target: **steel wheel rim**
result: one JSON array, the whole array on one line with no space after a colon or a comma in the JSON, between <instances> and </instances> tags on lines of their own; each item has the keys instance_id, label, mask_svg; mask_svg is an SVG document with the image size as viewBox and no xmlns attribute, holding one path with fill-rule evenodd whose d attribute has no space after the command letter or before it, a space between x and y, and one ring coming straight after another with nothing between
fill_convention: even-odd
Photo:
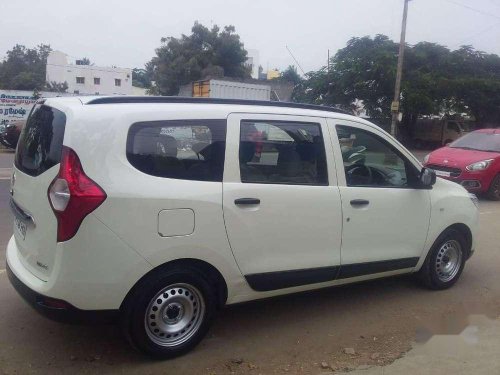
<instances>
[{"instance_id":1,"label":"steel wheel rim","mask_svg":"<svg viewBox=\"0 0 500 375\"><path fill-rule=\"evenodd\" d=\"M163 289L155 295L147 307L145 317L145 328L148 336L152 341L161 346L168 347L174 347L182 344L189 340L198 330L202 323L205 311L205 304L201 293L197 288L188 284L181 283L170 285Z\"/></svg>"},{"instance_id":2,"label":"steel wheel rim","mask_svg":"<svg viewBox=\"0 0 500 375\"><path fill-rule=\"evenodd\" d=\"M436 258L435 269L437 274L440 281L444 282L448 282L454 279L458 273L461 267L462 261L462 248L459 242L455 240L448 240L441 246L439 250Z\"/></svg>"}]
</instances>

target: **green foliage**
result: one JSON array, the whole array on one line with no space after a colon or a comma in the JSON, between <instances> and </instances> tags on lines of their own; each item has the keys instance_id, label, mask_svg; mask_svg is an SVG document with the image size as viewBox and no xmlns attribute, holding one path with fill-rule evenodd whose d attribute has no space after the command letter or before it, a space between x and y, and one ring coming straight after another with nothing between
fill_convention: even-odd
<instances>
[{"instance_id":1,"label":"green foliage","mask_svg":"<svg viewBox=\"0 0 500 375\"><path fill-rule=\"evenodd\" d=\"M280 77L275 80L289 84L293 84L293 92L292 90L291 100L295 102L301 102L301 89L304 79L299 75L295 66L290 65L289 67L282 72Z\"/></svg>"},{"instance_id":2,"label":"green foliage","mask_svg":"<svg viewBox=\"0 0 500 375\"><path fill-rule=\"evenodd\" d=\"M45 91L61 93L66 93L68 89L68 83L66 82L60 83L53 81L49 82L47 82L45 87Z\"/></svg>"},{"instance_id":3,"label":"green foliage","mask_svg":"<svg viewBox=\"0 0 500 375\"><path fill-rule=\"evenodd\" d=\"M3 62L0 63L0 88L4 89L21 90L34 90L32 89L42 90L46 83L46 60L52 48L48 45L41 44L32 49L16 44L13 49L7 52L7 55Z\"/></svg>"},{"instance_id":4,"label":"green foliage","mask_svg":"<svg viewBox=\"0 0 500 375\"><path fill-rule=\"evenodd\" d=\"M161 39L162 45L156 51L156 55L147 65L147 70L151 72L151 79L156 82L151 92L162 95L176 95L181 85L207 77L222 77L245 78L250 77L250 70L245 64L247 53L239 37L235 32L234 26L227 26L221 30L216 25L209 29L197 22L193 26L191 36L183 35L179 38L171 37Z\"/></svg>"},{"instance_id":5,"label":"green foliage","mask_svg":"<svg viewBox=\"0 0 500 375\"><path fill-rule=\"evenodd\" d=\"M76 65L91 65L91 62L89 58L85 57L82 58L76 61Z\"/></svg>"},{"instance_id":6,"label":"green foliage","mask_svg":"<svg viewBox=\"0 0 500 375\"><path fill-rule=\"evenodd\" d=\"M459 113L464 112L474 116L478 121L500 121L500 57L478 51L470 46L464 46L455 51L434 43L423 42L406 48L402 85L401 100L404 122L412 125L420 115ZM355 109L357 103L361 102L369 117L382 119L390 117L390 105L393 99L398 51L398 44L383 35L372 37L353 38L331 59L329 73L326 66L317 71L308 73L305 80L296 87L299 100L318 104L335 105L345 109Z\"/></svg>"},{"instance_id":7,"label":"green foliage","mask_svg":"<svg viewBox=\"0 0 500 375\"><path fill-rule=\"evenodd\" d=\"M151 72L146 69L137 68L133 68L135 69L132 69L132 85L135 87L146 88L150 88L151 86L151 80L150 78Z\"/></svg>"}]
</instances>

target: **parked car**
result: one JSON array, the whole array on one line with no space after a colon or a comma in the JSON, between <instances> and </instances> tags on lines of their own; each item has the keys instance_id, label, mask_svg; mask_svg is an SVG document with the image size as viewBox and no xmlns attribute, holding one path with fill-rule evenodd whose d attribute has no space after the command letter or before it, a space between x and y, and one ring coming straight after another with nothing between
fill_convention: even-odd
<instances>
[{"instance_id":1,"label":"parked car","mask_svg":"<svg viewBox=\"0 0 500 375\"><path fill-rule=\"evenodd\" d=\"M471 192L480 194L484 194L492 200L500 200L500 129L481 129L468 134L445 147L439 149L431 153L425 157L424 162L426 166L435 170L438 176L457 182Z\"/></svg>"},{"instance_id":2,"label":"parked car","mask_svg":"<svg viewBox=\"0 0 500 375\"><path fill-rule=\"evenodd\" d=\"M25 121L15 121L5 125L4 129L0 133L0 143L9 148L15 149L22 129L24 127Z\"/></svg>"},{"instance_id":3,"label":"parked car","mask_svg":"<svg viewBox=\"0 0 500 375\"><path fill-rule=\"evenodd\" d=\"M421 119L417 120L412 133L413 143L416 148L420 148L436 146L442 146L452 142L466 134L470 131L468 122L460 121L454 119L444 118L442 119Z\"/></svg>"},{"instance_id":4,"label":"parked car","mask_svg":"<svg viewBox=\"0 0 500 375\"><path fill-rule=\"evenodd\" d=\"M476 198L459 185L436 177L433 170L422 167L418 160L390 135L367 121L323 107L272 102L156 97L84 97L80 98L50 98L37 103L23 131L15 156L11 205L15 216L14 233L7 246L7 274L18 292L41 313L58 320L96 321L101 320L119 322L132 345L144 352L164 359L188 352L203 338L219 307L267 297L395 275L415 273L430 289L445 289L456 283L474 249L478 214Z\"/></svg>"}]
</instances>

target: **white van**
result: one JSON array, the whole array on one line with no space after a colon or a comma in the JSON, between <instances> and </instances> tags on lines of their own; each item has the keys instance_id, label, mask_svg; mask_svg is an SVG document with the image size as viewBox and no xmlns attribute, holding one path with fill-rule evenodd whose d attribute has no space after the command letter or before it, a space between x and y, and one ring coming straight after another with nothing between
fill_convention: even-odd
<instances>
[{"instance_id":1,"label":"white van","mask_svg":"<svg viewBox=\"0 0 500 375\"><path fill-rule=\"evenodd\" d=\"M37 102L23 131L17 149L11 189L11 206L15 216L14 235L7 246L7 269L11 281L21 295L38 310L53 319L79 321L119 321L131 343L144 352L167 359L192 349L204 336L217 310L225 305L318 288L414 272L431 289L443 289L455 284L473 251L478 215L475 198L459 185L436 177L433 171L422 167L416 158L387 133L367 121L323 107L283 103L163 97L116 97L84 98L50 98Z\"/></svg>"}]
</instances>

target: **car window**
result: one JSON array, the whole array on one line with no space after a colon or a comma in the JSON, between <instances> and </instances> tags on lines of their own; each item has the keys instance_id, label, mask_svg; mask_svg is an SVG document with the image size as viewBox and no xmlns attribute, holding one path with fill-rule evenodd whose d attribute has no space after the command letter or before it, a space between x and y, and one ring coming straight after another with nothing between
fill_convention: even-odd
<instances>
[{"instance_id":1,"label":"car window","mask_svg":"<svg viewBox=\"0 0 500 375\"><path fill-rule=\"evenodd\" d=\"M323 138L320 125L316 123L265 121L255 121L243 120L241 124L239 155L241 180L245 183L266 183L289 184L320 185L328 185L326 157Z\"/></svg>"},{"instance_id":2,"label":"car window","mask_svg":"<svg viewBox=\"0 0 500 375\"><path fill-rule=\"evenodd\" d=\"M182 121L162 121L135 123L130 129L127 142L127 157L130 163L142 172L159 177L205 181L222 181L225 149L226 127L226 120L186 120Z\"/></svg>"},{"instance_id":3,"label":"car window","mask_svg":"<svg viewBox=\"0 0 500 375\"><path fill-rule=\"evenodd\" d=\"M380 137L370 132L356 128L347 126L337 126L337 134L341 149L346 179L347 186L386 187L407 187L412 186L418 179L416 168L409 162L386 141Z\"/></svg>"},{"instance_id":4,"label":"car window","mask_svg":"<svg viewBox=\"0 0 500 375\"><path fill-rule=\"evenodd\" d=\"M54 108L45 105L37 104L33 109L20 135L15 158L15 164L18 169L31 176L37 176L43 173L60 162L62 150L66 121L66 115L62 112Z\"/></svg>"}]
</instances>

